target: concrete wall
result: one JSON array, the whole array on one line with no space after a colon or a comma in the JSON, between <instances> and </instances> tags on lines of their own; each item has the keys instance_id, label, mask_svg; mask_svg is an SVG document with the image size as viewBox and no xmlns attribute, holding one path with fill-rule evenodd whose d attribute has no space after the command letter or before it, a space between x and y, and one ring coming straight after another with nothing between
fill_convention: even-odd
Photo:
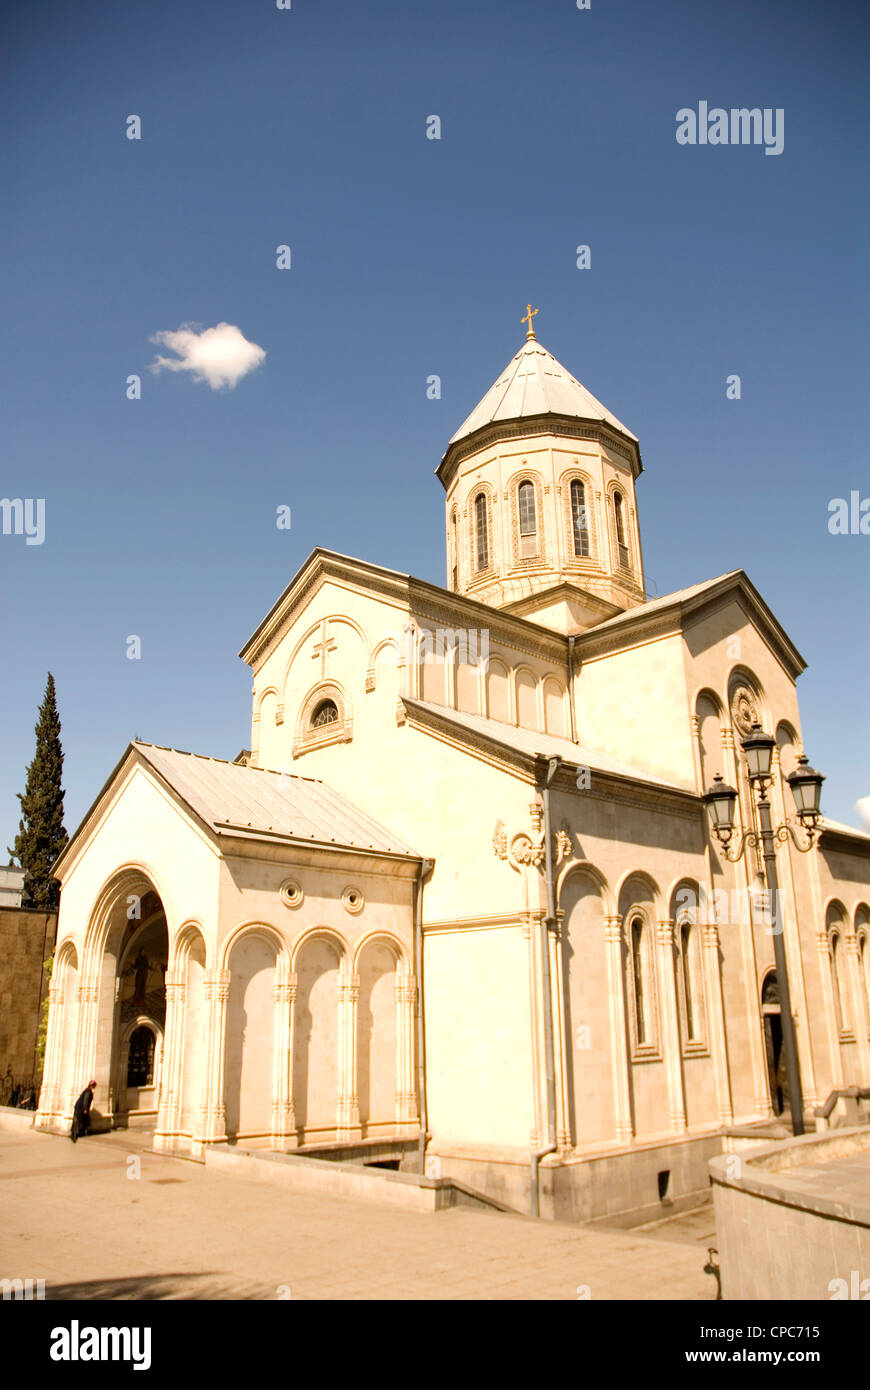
<instances>
[{"instance_id":1,"label":"concrete wall","mask_svg":"<svg viewBox=\"0 0 870 1390\"><path fill-rule=\"evenodd\" d=\"M822 1300L836 1298L870 1298L870 1125L829 1134L804 1136L744 1152L722 1155L710 1161L723 1296L728 1299ZM843 1168L841 1188L837 1182L837 1163L849 1165L848 1176Z\"/></svg>"}]
</instances>

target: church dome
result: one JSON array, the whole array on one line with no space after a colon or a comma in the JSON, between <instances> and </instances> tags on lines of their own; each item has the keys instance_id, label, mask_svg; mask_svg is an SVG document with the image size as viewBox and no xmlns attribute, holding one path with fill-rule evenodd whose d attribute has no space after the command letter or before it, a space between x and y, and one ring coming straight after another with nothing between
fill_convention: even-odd
<instances>
[{"instance_id":1,"label":"church dome","mask_svg":"<svg viewBox=\"0 0 870 1390\"><path fill-rule=\"evenodd\" d=\"M528 417L553 416L605 423L636 445L636 437L541 345L531 334L526 342L450 440L447 451L485 427Z\"/></svg>"}]
</instances>

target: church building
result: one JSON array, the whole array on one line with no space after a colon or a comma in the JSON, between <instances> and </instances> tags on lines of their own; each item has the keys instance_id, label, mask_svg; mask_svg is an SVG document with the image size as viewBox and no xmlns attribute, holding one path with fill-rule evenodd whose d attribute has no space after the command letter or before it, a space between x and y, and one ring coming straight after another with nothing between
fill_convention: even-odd
<instances>
[{"instance_id":1,"label":"church building","mask_svg":"<svg viewBox=\"0 0 870 1390\"><path fill-rule=\"evenodd\" d=\"M539 344L529 311L525 344L450 441L437 472L445 491L446 587L318 547L241 648L254 677L249 746L234 762L135 741L125 751L54 868L62 889L38 1126L67 1132L76 1096L92 1076L102 1124L152 1126L154 1148L201 1158L212 1144L315 1154L393 1154L404 1170L454 1178L514 1210L571 1220L649 1211L707 1192L707 1165L728 1127L767 1124L788 1109L774 933L782 933L806 1118L839 1088L870 1085L870 836L823 818L808 849L788 780L804 752L796 683L805 661L742 569L648 600L635 488L643 468L637 437ZM701 797L718 773L736 792L734 847L758 815L740 742L757 723L775 739L769 795L777 837L778 901L765 896L760 851L728 857Z\"/></svg>"}]
</instances>

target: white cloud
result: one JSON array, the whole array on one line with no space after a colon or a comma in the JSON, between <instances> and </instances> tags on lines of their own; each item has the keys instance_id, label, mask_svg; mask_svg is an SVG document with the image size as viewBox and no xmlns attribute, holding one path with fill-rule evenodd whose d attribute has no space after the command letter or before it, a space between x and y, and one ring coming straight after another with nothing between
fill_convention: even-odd
<instances>
[{"instance_id":1,"label":"white cloud","mask_svg":"<svg viewBox=\"0 0 870 1390\"><path fill-rule=\"evenodd\" d=\"M855 805L855 809L858 813L863 826L866 830L870 831L870 795L860 799Z\"/></svg>"},{"instance_id":2,"label":"white cloud","mask_svg":"<svg viewBox=\"0 0 870 1390\"><path fill-rule=\"evenodd\" d=\"M175 331L162 331L155 334L150 341L161 345L178 355L174 357L157 356L151 367L151 371L158 372L164 368L173 371L190 371L196 381L206 381L212 389L234 388L238 381L261 364L267 354L264 349L246 339L237 326L222 322L215 326L197 332L192 325L183 324Z\"/></svg>"}]
</instances>

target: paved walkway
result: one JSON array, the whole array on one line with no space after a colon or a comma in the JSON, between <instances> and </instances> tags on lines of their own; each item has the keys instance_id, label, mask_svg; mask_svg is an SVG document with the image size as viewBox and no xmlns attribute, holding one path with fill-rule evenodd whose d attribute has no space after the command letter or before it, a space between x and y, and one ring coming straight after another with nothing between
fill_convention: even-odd
<instances>
[{"instance_id":1,"label":"paved walkway","mask_svg":"<svg viewBox=\"0 0 870 1390\"><path fill-rule=\"evenodd\" d=\"M713 1299L716 1281L702 1272L712 1228L712 1210L636 1232L594 1229L460 1207L433 1214L405 1213L346 1197L296 1193L149 1152L150 1137L130 1131L89 1137L74 1145L64 1138L28 1131L0 1133L0 1278L44 1278L47 1298L144 1299L541 1299L576 1299L582 1285L593 1299Z\"/></svg>"}]
</instances>

